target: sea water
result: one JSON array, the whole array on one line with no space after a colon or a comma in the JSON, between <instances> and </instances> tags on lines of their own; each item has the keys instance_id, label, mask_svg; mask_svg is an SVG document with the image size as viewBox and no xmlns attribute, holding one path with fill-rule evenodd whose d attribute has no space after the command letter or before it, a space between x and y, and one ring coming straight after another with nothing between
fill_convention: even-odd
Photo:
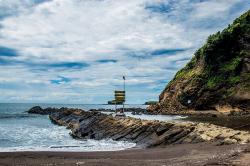
<instances>
[{"instance_id":1,"label":"sea water","mask_svg":"<svg viewBox=\"0 0 250 166\"><path fill-rule=\"evenodd\" d=\"M54 107L58 108L62 107L79 108L86 110L92 109L105 108L111 108L114 106L106 105L97 105L65 104L11 104L0 104L0 151L110 151L121 150L134 147L135 145L134 143L123 141L104 140L80 139L73 139L69 134L70 130L67 129L63 126L58 126L51 123L47 115L28 114L26 111L32 107L38 105L44 108L49 107ZM165 121L172 120L179 117L166 116L134 115L127 113L128 116L133 116L137 118L146 119L156 119ZM126 107L136 107L145 108L145 105L126 105Z\"/></svg>"}]
</instances>

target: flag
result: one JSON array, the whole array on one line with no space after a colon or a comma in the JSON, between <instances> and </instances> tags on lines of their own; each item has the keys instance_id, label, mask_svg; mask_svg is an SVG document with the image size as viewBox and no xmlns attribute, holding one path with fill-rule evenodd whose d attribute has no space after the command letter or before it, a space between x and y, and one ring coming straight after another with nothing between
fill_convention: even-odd
<instances>
[{"instance_id":1,"label":"flag","mask_svg":"<svg viewBox=\"0 0 250 166\"><path fill-rule=\"evenodd\" d=\"M123 80L125 80L125 76L123 76Z\"/></svg>"}]
</instances>

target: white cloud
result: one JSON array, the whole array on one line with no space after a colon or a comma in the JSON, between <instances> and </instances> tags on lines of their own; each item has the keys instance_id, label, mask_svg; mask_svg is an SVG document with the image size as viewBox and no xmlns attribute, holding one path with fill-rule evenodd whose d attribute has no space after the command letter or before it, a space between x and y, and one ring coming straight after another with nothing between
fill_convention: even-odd
<instances>
[{"instance_id":1,"label":"white cloud","mask_svg":"<svg viewBox=\"0 0 250 166\"><path fill-rule=\"evenodd\" d=\"M225 17L225 15L228 15L229 11L230 8L236 4L240 2L240 0L219 0L221 1L213 0L209 0L211 1L206 1L199 3L195 4L194 6L194 10L193 15L194 19L202 19L212 17Z\"/></svg>"},{"instance_id":2,"label":"white cloud","mask_svg":"<svg viewBox=\"0 0 250 166\"><path fill-rule=\"evenodd\" d=\"M163 22L160 18L151 16L143 7L144 1L140 0L132 1L89 1L55 0L52 2L44 3L36 7L32 13L28 13L22 14L16 17L12 17L5 20L2 23L5 28L2 31L5 41L8 41L9 45L13 46L22 52L23 56L19 58L26 59L35 58L56 61L60 60L67 61L87 61L96 60L104 58L120 58L115 55L120 47L133 50L153 49L162 48L173 48L177 45L180 47L190 47L191 43L182 39L184 32L182 28L177 25L174 25L167 22Z\"/></svg>"},{"instance_id":3,"label":"white cloud","mask_svg":"<svg viewBox=\"0 0 250 166\"><path fill-rule=\"evenodd\" d=\"M126 74L130 97L129 102L141 101L156 98L165 85L167 81L171 79L176 71L183 66L208 35L226 25L244 9L238 9L231 13L231 8L238 3L245 3L244 0L228 1L224 0L199 2L188 0L173 1L167 0L78 0L55 0L37 4L33 0L17 1L6 1L0 0L0 8L11 14L0 21L1 26L0 33L0 46L16 49L21 56L4 58L11 63L0 64L0 92L5 95L0 97L0 101L32 101L81 102L86 103L97 102L101 103L109 99L114 88L122 88L121 76ZM222 24L204 28L204 21L209 18L216 20L224 18L231 18L220 22ZM63 67L62 62L84 63L89 65L81 68L70 68L71 63ZM154 50L169 49L170 53L155 56L151 54ZM65 77L71 81L62 81L59 85L52 82L59 77ZM148 5L153 5L155 10L146 9ZM170 52L177 49L184 49L180 52ZM160 5L167 5L162 9ZM205 22L209 25L215 23ZM104 60L114 60L109 62Z\"/></svg>"}]
</instances>

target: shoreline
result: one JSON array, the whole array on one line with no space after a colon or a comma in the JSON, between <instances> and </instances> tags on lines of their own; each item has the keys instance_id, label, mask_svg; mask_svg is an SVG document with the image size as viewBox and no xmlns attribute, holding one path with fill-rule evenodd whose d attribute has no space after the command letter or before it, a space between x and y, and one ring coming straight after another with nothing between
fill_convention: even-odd
<instances>
[{"instance_id":1,"label":"shoreline","mask_svg":"<svg viewBox=\"0 0 250 166\"><path fill-rule=\"evenodd\" d=\"M39 114L43 115L48 114L51 121L53 123L60 126L64 126L71 130L70 134L73 138L102 140L103 139L111 139L117 141L129 141L145 147L153 147L172 144L199 143L197 142L221 142L218 144L233 144L237 143L241 144L250 142L250 133L245 131L236 130L215 125L208 123L200 123L180 121L181 122L164 122L153 120L143 120L129 117L125 118L113 117L113 116L94 111L85 111L81 109L65 108L47 108L43 109L39 106L35 106L28 111L28 113ZM209 114L204 114L205 118Z\"/></svg>"},{"instance_id":2,"label":"shoreline","mask_svg":"<svg viewBox=\"0 0 250 166\"><path fill-rule=\"evenodd\" d=\"M209 143L198 143L196 144L191 144L171 145L160 147L155 148L139 149L132 149L126 150L116 151L116 153L108 151L96 152L52 152L48 151L40 152L0 152L0 165L7 165L5 166L14 165L82 165L87 166L100 165L104 166L108 165L121 166L125 166L129 165L134 166L140 165L147 166L156 165L154 166L171 165L191 165L195 166L206 165L212 165L235 164L237 160L238 165L241 165L241 163L250 164L250 158L247 158L250 153L246 151L249 150L250 144L240 145L229 145L217 146L213 144Z\"/></svg>"},{"instance_id":3,"label":"shoreline","mask_svg":"<svg viewBox=\"0 0 250 166\"><path fill-rule=\"evenodd\" d=\"M70 149L66 150L68 149L65 148L61 150L60 149L62 148L57 148L56 146L55 148L47 147L42 149L37 148L24 150L20 149L21 150L7 150L5 151L0 149L0 153L31 153L33 152L38 153L42 152L41 153L47 152L48 153L52 152L53 153L71 153L69 152L76 153L83 153L100 152L115 152L120 151L131 150L148 149L146 148L135 144L135 146L131 147L126 147L119 149L114 149L106 150L108 149L93 150L75 149L76 150ZM74 147L79 147L80 149L80 146L71 146ZM61 146L64 147L71 147L69 146ZM130 143L132 142L127 142ZM101 139L100 141L102 141ZM119 142L118 140L117 142Z\"/></svg>"},{"instance_id":4,"label":"shoreline","mask_svg":"<svg viewBox=\"0 0 250 166\"><path fill-rule=\"evenodd\" d=\"M36 109L30 112L43 114L48 113L51 121L55 124L64 126L72 131L77 138L97 138L113 137L118 140L135 140L140 136L143 140L141 145L146 145L143 143L150 143L148 148L136 146L128 149L109 151L58 151L26 151L0 152L0 165L51 165L83 165L92 166L97 165L106 166L125 166L130 165L135 166L140 165L144 166L183 165L191 165L195 166L206 165L245 165L250 165L250 143L248 137L249 133L241 131L235 131L231 129L212 125L204 123L182 122L178 123L141 120L137 120L133 118L121 119L112 117L104 114L91 112L85 112L84 110L63 108L59 109L48 108L46 109ZM210 114L204 114L195 116L203 118ZM117 136L109 133L118 133L111 131L119 131ZM144 130L150 133L144 135ZM221 119L217 117L211 116L211 118ZM79 128L80 123L84 125ZM100 134L100 133L104 133L104 137Z\"/></svg>"}]
</instances>

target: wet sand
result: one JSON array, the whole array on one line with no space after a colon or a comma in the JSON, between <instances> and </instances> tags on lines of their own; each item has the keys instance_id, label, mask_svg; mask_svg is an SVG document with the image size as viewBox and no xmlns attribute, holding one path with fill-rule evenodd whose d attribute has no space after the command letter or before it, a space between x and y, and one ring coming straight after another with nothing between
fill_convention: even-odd
<instances>
[{"instance_id":1,"label":"wet sand","mask_svg":"<svg viewBox=\"0 0 250 166\"><path fill-rule=\"evenodd\" d=\"M194 166L207 165L250 165L250 155L249 150L250 145L229 145L217 146L216 144L204 143L200 143L194 144L171 145L164 147L153 148L147 149L133 149L121 151L109 152L0 152L0 165L3 166L62 166L64 165L69 166L73 165L94 166L161 166L174 165L183 166L190 165Z\"/></svg>"}]
</instances>

